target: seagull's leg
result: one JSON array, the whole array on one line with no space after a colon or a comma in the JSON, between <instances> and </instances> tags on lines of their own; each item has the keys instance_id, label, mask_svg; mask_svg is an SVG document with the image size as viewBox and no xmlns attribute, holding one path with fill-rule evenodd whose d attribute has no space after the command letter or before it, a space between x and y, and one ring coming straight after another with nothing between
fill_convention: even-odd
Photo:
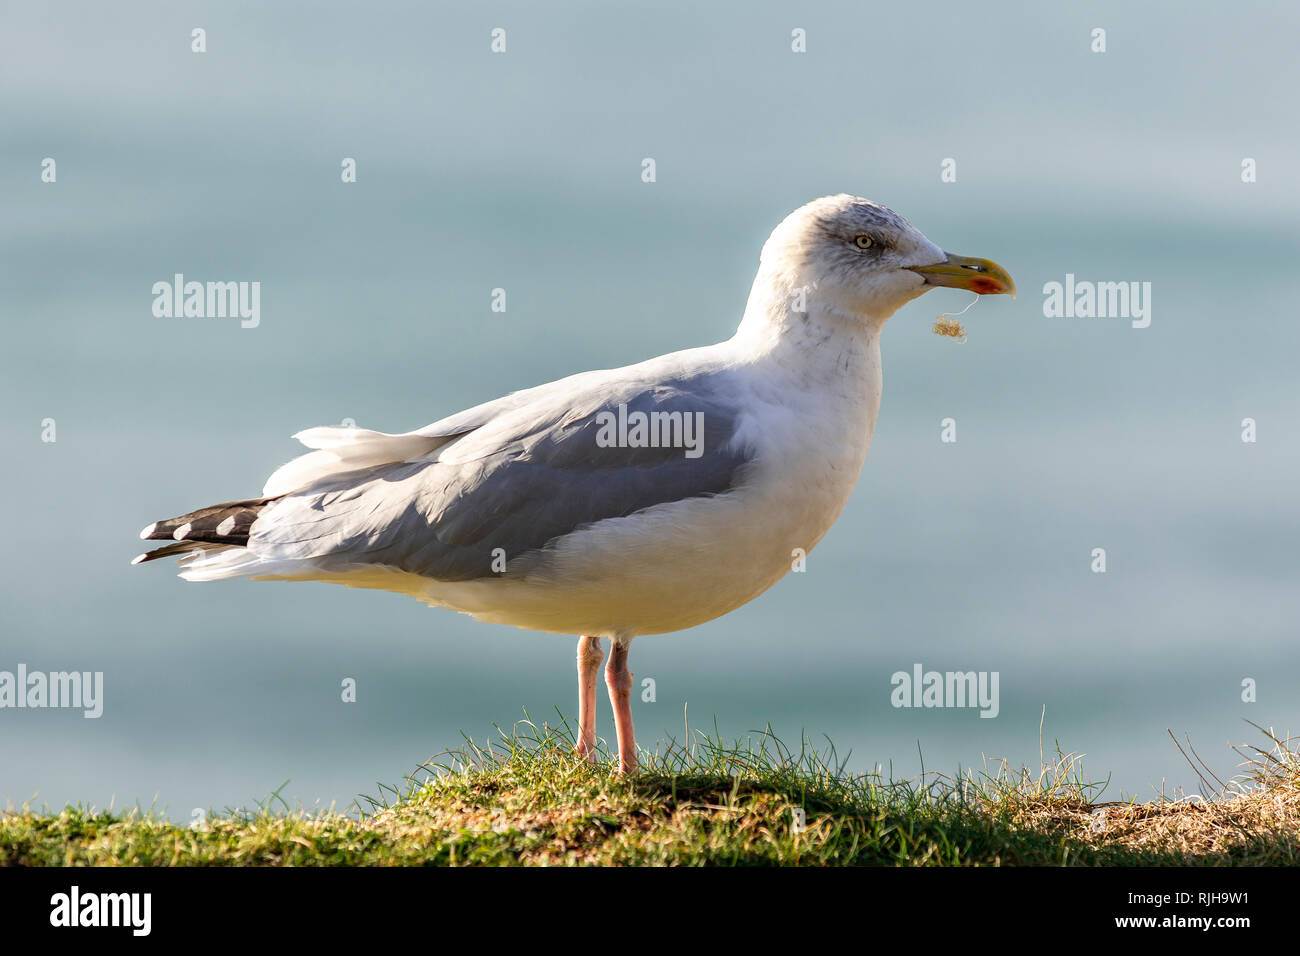
<instances>
[{"instance_id":1,"label":"seagull's leg","mask_svg":"<svg viewBox=\"0 0 1300 956\"><path fill-rule=\"evenodd\" d=\"M579 678L579 738L576 751L594 764L596 760L595 745L595 694L597 675L604 653L599 637L581 636L578 641L577 654L577 666Z\"/></svg>"},{"instance_id":2,"label":"seagull's leg","mask_svg":"<svg viewBox=\"0 0 1300 956\"><path fill-rule=\"evenodd\" d=\"M619 750L619 771L626 772L636 768L636 751L630 703L630 695L633 684L633 676L628 667L628 655L629 639L614 638L605 671L607 686L614 714Z\"/></svg>"}]
</instances>

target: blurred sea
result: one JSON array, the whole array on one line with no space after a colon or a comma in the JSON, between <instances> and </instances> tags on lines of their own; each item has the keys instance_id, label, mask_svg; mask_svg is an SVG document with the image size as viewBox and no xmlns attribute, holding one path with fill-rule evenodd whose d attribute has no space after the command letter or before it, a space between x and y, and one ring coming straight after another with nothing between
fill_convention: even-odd
<instances>
[{"instance_id":1,"label":"blurred sea","mask_svg":"<svg viewBox=\"0 0 1300 956\"><path fill-rule=\"evenodd\" d=\"M1278 92L1297 88L1296 9L1271 4L1134 9L1128 4L951 6L920 23L905 5L664 4L459 6L159 3L7 5L0 34L0 199L4 542L0 596L0 668L104 671L106 703L98 721L74 711L0 710L0 804L145 803L187 819L191 808L247 805L282 784L288 800L344 806L469 734L480 740L527 712L540 721L576 706L572 641L483 624L397 596L317 584L185 584L164 565L130 568L144 523L259 490L267 473L300 451L290 433L343 420L403 432L516 388L728 337L740 317L762 240L782 216L813 196L847 190L890 204L946 249L999 260L1018 280L1019 300L985 300L965 315L966 345L931 335L933 317L967 299L936 290L901 311L885 329L885 401L866 469L845 514L800 573L732 615L687 632L636 641L632 670L656 681L657 701L633 704L641 744L683 735L683 718L733 735L770 725L787 740L831 738L854 769L955 770L995 757L1034 764L1057 741L1115 796L1197 784L1165 731L1186 734L1222 777L1238 763L1228 744L1263 740L1244 720L1300 731L1300 499L1295 307L1298 125L1277 112ZM890 674L913 666L1000 672L1001 714L892 708ZM179 271L194 279L261 281L262 321L154 318L151 285ZM1152 282L1152 323L1043 317L1041 288L1069 272L1081 279ZM1108 52L1090 53L1089 31L1107 27ZM489 30L507 29L507 53L489 53ZM807 29L808 53L790 53L791 28ZM1259 182L1240 182L1241 158L1257 159ZM358 182L340 183L341 158L357 159ZM340 703L342 678L358 680L358 702ZM207 29L207 53L189 52L194 26ZM957 159L957 183L938 181L943 158ZM57 159L57 183L39 181L42 158ZM943 418L957 419L958 442L939 442ZM1090 572L1092 548L1106 548L1108 572ZM656 158L657 183L640 182L642 158ZM508 290L508 312L489 310L494 287ZM1258 421L1258 442L1240 441L1244 417ZM56 419L57 443L40 441L42 419ZM1242 703L1245 678L1257 681L1257 702Z\"/></svg>"}]
</instances>

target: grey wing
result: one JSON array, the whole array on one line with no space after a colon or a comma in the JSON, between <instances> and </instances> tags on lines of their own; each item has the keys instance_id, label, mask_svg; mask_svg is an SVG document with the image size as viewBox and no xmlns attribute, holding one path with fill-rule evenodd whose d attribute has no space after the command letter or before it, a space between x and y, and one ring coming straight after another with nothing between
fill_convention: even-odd
<instances>
[{"instance_id":1,"label":"grey wing","mask_svg":"<svg viewBox=\"0 0 1300 956\"><path fill-rule=\"evenodd\" d=\"M584 526L678 500L726 493L741 482L753 451L738 439L739 410L724 399L725 392L694 381L651 385L514 411L510 426L484 440L472 432L455 440L462 455L385 465L341 475L275 503L253 529L250 546L270 558L311 559L316 566L341 570L362 565L382 565L443 581L462 581L500 574L496 556L505 555L507 568L528 567L517 559L543 551L549 543ZM651 422L656 431L635 432L636 422Z\"/></svg>"}]
</instances>

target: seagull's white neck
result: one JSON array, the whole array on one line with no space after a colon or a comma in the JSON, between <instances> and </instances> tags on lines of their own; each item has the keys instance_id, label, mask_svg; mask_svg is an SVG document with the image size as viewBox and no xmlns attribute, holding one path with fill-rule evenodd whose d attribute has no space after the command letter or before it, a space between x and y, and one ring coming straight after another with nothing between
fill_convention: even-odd
<instances>
[{"instance_id":1,"label":"seagull's white neck","mask_svg":"<svg viewBox=\"0 0 1300 956\"><path fill-rule=\"evenodd\" d=\"M882 390L882 374L879 338L884 319L875 320L848 313L815 288L803 285L799 276L784 275L775 270L761 269L756 279L742 320L733 338L724 344L737 363L761 369L763 374L754 377L766 400L787 410L808 429L828 429L828 441L840 442L857 467L851 470L856 479L876 424Z\"/></svg>"},{"instance_id":2,"label":"seagull's white neck","mask_svg":"<svg viewBox=\"0 0 1300 956\"><path fill-rule=\"evenodd\" d=\"M825 534L848 501L867 456L880 405L882 381L879 341L880 325L844 311L812 288L797 298L801 286L761 269L734 338L718 346L737 372L737 387L743 389L752 415L746 434L758 450L753 497L758 510L779 512L769 531L794 546L809 549ZM800 487L799 507L789 506L789 488Z\"/></svg>"},{"instance_id":3,"label":"seagull's white neck","mask_svg":"<svg viewBox=\"0 0 1300 956\"><path fill-rule=\"evenodd\" d=\"M729 344L746 360L773 364L816 377L824 384L829 378L871 371L858 366L863 360L874 365L878 378L879 366L879 334L887 316L876 318L851 313L826 292L805 281L799 273L764 267L757 274L741 322Z\"/></svg>"}]
</instances>

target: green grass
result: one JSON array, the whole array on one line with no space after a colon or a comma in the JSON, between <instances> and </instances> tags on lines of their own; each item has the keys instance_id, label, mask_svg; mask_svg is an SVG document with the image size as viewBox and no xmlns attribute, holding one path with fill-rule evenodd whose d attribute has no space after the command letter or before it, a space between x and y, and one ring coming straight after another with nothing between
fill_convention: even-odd
<instances>
[{"instance_id":1,"label":"green grass","mask_svg":"<svg viewBox=\"0 0 1300 956\"><path fill-rule=\"evenodd\" d=\"M0 863L11 865L509 865L522 864L737 865L1075 865L1300 864L1300 755L1269 733L1269 750L1251 748L1246 774L1229 784L1218 783L1209 800L1099 801L1102 785L1086 781L1076 757L1058 752L1036 773L999 764L951 777L932 774L902 782L846 773L832 747L789 749L768 732L733 743L696 732L687 746L663 745L635 775L619 776L607 762L594 769L573 755L569 730L522 722L489 747L468 745L431 763L391 800L368 797L369 811L351 815L272 810L270 800L253 811L227 813L198 828L180 827L146 811L116 813L77 808L46 814L24 809L0 814Z\"/></svg>"}]
</instances>

